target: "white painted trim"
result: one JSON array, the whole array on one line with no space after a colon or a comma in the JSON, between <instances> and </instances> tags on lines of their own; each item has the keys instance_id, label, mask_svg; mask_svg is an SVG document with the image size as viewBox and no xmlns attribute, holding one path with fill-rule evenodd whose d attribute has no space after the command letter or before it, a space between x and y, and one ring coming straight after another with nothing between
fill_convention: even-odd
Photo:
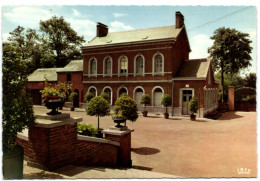
<instances>
[{"instance_id":1,"label":"white painted trim","mask_svg":"<svg viewBox=\"0 0 260 181\"><path fill-rule=\"evenodd\" d=\"M145 91L143 87L142 86L138 86L134 88L133 93L133 98L136 102L135 97L135 92L138 88L142 89L143 93L144 96L145 92Z\"/></svg>"},{"instance_id":2,"label":"white painted trim","mask_svg":"<svg viewBox=\"0 0 260 181\"><path fill-rule=\"evenodd\" d=\"M178 80L182 81L193 80L206 80L206 78L200 77L197 78L193 77L180 77L178 78L174 78L171 80Z\"/></svg>"},{"instance_id":3,"label":"white painted trim","mask_svg":"<svg viewBox=\"0 0 260 181\"><path fill-rule=\"evenodd\" d=\"M162 53L158 52L154 54L152 60L152 75L164 75L164 55ZM158 54L162 56L162 72L160 73L155 73L155 56L158 55Z\"/></svg>"},{"instance_id":4,"label":"white painted trim","mask_svg":"<svg viewBox=\"0 0 260 181\"><path fill-rule=\"evenodd\" d=\"M126 86L120 86L117 90L117 100L119 97L119 91L123 88L125 88L127 92L127 96L128 94L128 90Z\"/></svg>"},{"instance_id":5,"label":"white painted trim","mask_svg":"<svg viewBox=\"0 0 260 181\"><path fill-rule=\"evenodd\" d=\"M171 80L142 80L140 81L82 81L83 85L85 83L97 84L95 83L170 83L173 81Z\"/></svg>"},{"instance_id":6,"label":"white painted trim","mask_svg":"<svg viewBox=\"0 0 260 181\"><path fill-rule=\"evenodd\" d=\"M193 88L180 88L179 91L179 107L181 107L181 116L182 114L182 95L183 97L182 91L185 90L192 90L192 98L195 94L195 89Z\"/></svg>"},{"instance_id":7,"label":"white painted trim","mask_svg":"<svg viewBox=\"0 0 260 181\"><path fill-rule=\"evenodd\" d=\"M113 73L113 60L110 56L106 56L103 60L103 74L96 74L99 75L103 75L103 77L108 76L112 77ZM111 61L111 74L105 74L105 66L106 62L105 61L108 57Z\"/></svg>"},{"instance_id":8,"label":"white painted trim","mask_svg":"<svg viewBox=\"0 0 260 181\"><path fill-rule=\"evenodd\" d=\"M163 94L161 95L164 95L164 89L160 86L155 86L152 90L152 106L156 106L154 104L154 90L158 88L160 88L161 89ZM161 107L163 107L162 105Z\"/></svg>"},{"instance_id":9,"label":"white painted trim","mask_svg":"<svg viewBox=\"0 0 260 181\"><path fill-rule=\"evenodd\" d=\"M110 105L112 105L113 99L113 91L111 87L109 86L105 86L102 91L103 94L106 88L107 90L107 88L111 90L111 96Z\"/></svg>"},{"instance_id":10,"label":"white painted trim","mask_svg":"<svg viewBox=\"0 0 260 181\"><path fill-rule=\"evenodd\" d=\"M97 96L97 88L94 86L90 86L88 89L87 94L89 92L91 88L94 88L96 91L96 95L94 96Z\"/></svg>"},{"instance_id":11,"label":"white painted trim","mask_svg":"<svg viewBox=\"0 0 260 181\"><path fill-rule=\"evenodd\" d=\"M143 77L145 74L145 57L141 54L137 54L134 58L134 76L142 75ZM138 56L141 56L143 59L143 73L139 74L136 73L136 67L137 63L136 65L136 60Z\"/></svg>"},{"instance_id":12,"label":"white painted trim","mask_svg":"<svg viewBox=\"0 0 260 181\"><path fill-rule=\"evenodd\" d=\"M99 143L112 144L110 145L120 146L120 143L118 142L105 139L104 139L93 137L81 135L77 135L77 140L86 141Z\"/></svg>"},{"instance_id":13,"label":"white painted trim","mask_svg":"<svg viewBox=\"0 0 260 181\"><path fill-rule=\"evenodd\" d=\"M97 60L94 56L92 57L88 60L88 76L91 77L97 77ZM91 70L90 63L92 59L94 59L96 63L96 73L94 74L90 74L90 68Z\"/></svg>"},{"instance_id":14,"label":"white painted trim","mask_svg":"<svg viewBox=\"0 0 260 181\"><path fill-rule=\"evenodd\" d=\"M128 76L128 68L129 70L128 57L125 55L121 55L118 59L118 77L121 76ZM126 57L127 63L127 72L123 74L120 73L121 65L121 60L120 62L121 58L124 58L122 57Z\"/></svg>"},{"instance_id":15,"label":"white painted trim","mask_svg":"<svg viewBox=\"0 0 260 181\"><path fill-rule=\"evenodd\" d=\"M163 76L165 74L172 74L172 72L162 72ZM145 72L147 73L143 73L146 75L153 74L152 72ZM105 74L97 74L97 76L102 76ZM128 75L134 75L134 73L128 73ZM89 74L83 74L83 76L89 76ZM112 76L118 76L118 74L112 74ZM187 79L187 80L191 80L189 79ZM155 75L157 75L156 73ZM159 74L158 73L158 75L159 75ZM160 75L161 75L161 74L160 73ZM185 79L185 80L186 80L186 79Z\"/></svg>"}]
</instances>

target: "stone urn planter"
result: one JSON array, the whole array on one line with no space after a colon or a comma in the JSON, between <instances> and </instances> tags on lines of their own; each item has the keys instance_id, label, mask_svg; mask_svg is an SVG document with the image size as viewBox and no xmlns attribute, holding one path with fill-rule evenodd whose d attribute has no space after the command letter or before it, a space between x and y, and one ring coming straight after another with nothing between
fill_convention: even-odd
<instances>
[{"instance_id":1,"label":"stone urn planter","mask_svg":"<svg viewBox=\"0 0 260 181\"><path fill-rule=\"evenodd\" d=\"M169 119L169 114L168 113L164 113L164 117L165 119Z\"/></svg>"},{"instance_id":2,"label":"stone urn planter","mask_svg":"<svg viewBox=\"0 0 260 181\"><path fill-rule=\"evenodd\" d=\"M47 97L46 98L44 102L45 102L45 107L46 105L47 109L52 109L52 111L46 114L50 115L53 115L62 114L56 110L58 109L56 108L61 107L63 106L65 102L63 98L58 96L49 96Z\"/></svg>"},{"instance_id":3,"label":"stone urn planter","mask_svg":"<svg viewBox=\"0 0 260 181\"><path fill-rule=\"evenodd\" d=\"M114 117L113 119L115 123L116 123L118 124L114 127L120 128L124 126L121 125L120 124L125 122L126 120L124 118L120 117Z\"/></svg>"},{"instance_id":4,"label":"stone urn planter","mask_svg":"<svg viewBox=\"0 0 260 181\"><path fill-rule=\"evenodd\" d=\"M148 111L144 111L142 112L143 116L143 117L147 117Z\"/></svg>"},{"instance_id":5,"label":"stone urn planter","mask_svg":"<svg viewBox=\"0 0 260 181\"><path fill-rule=\"evenodd\" d=\"M196 115L192 114L190 116L190 120L195 121L196 119Z\"/></svg>"}]
</instances>

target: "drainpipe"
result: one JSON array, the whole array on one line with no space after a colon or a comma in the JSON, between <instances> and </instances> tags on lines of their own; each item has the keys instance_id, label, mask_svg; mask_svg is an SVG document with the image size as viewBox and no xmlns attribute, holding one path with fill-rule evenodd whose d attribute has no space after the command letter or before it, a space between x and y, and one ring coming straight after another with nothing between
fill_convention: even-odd
<instances>
[{"instance_id":1,"label":"drainpipe","mask_svg":"<svg viewBox=\"0 0 260 181\"><path fill-rule=\"evenodd\" d=\"M172 117L173 115L173 99L174 85L174 80L172 80Z\"/></svg>"}]
</instances>

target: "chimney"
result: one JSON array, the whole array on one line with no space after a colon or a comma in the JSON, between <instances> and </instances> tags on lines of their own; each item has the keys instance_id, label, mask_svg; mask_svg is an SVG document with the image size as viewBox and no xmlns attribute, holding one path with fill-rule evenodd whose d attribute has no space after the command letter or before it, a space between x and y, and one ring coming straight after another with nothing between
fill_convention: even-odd
<instances>
[{"instance_id":1,"label":"chimney","mask_svg":"<svg viewBox=\"0 0 260 181\"><path fill-rule=\"evenodd\" d=\"M181 28L182 28L182 27L184 24L184 17L178 10L176 13L176 22L175 27L176 29Z\"/></svg>"},{"instance_id":2,"label":"chimney","mask_svg":"<svg viewBox=\"0 0 260 181\"><path fill-rule=\"evenodd\" d=\"M97 35L95 36L99 37L103 37L107 35L108 33L108 27L105 25L99 22L97 24Z\"/></svg>"}]
</instances>

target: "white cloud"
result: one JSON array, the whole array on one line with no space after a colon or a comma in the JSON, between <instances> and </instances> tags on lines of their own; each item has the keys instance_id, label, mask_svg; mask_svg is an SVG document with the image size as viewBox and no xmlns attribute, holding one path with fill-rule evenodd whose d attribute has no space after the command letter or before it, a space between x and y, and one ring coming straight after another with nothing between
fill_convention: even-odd
<instances>
[{"instance_id":1,"label":"white cloud","mask_svg":"<svg viewBox=\"0 0 260 181\"><path fill-rule=\"evenodd\" d=\"M213 40L210 39L210 37L204 34L198 34L196 35L190 39L190 44L192 51L190 54L190 59L205 58L207 58L209 56L208 52L208 48L212 46L213 44Z\"/></svg>"},{"instance_id":2,"label":"white cloud","mask_svg":"<svg viewBox=\"0 0 260 181\"><path fill-rule=\"evenodd\" d=\"M2 41L7 41L7 40L10 35L9 33L2 33Z\"/></svg>"},{"instance_id":3,"label":"white cloud","mask_svg":"<svg viewBox=\"0 0 260 181\"><path fill-rule=\"evenodd\" d=\"M75 9L71 9L73 10L73 15L76 16L81 16L81 13Z\"/></svg>"},{"instance_id":4,"label":"white cloud","mask_svg":"<svg viewBox=\"0 0 260 181\"><path fill-rule=\"evenodd\" d=\"M121 13L113 13L113 16L118 18L119 17L123 17L128 15L129 14Z\"/></svg>"},{"instance_id":5,"label":"white cloud","mask_svg":"<svg viewBox=\"0 0 260 181\"><path fill-rule=\"evenodd\" d=\"M39 7L21 6L22 7L17 7L13 8L10 12L2 14L5 16L8 21L18 24L21 26L26 27L35 28L39 27L39 24L40 20L46 20L50 18L53 14L51 12L51 8L50 10L46 10Z\"/></svg>"},{"instance_id":6,"label":"white cloud","mask_svg":"<svg viewBox=\"0 0 260 181\"><path fill-rule=\"evenodd\" d=\"M134 28L128 25L126 25L123 23L118 21L114 21L110 23L111 26L109 31L112 32L124 31L133 30Z\"/></svg>"}]
</instances>

